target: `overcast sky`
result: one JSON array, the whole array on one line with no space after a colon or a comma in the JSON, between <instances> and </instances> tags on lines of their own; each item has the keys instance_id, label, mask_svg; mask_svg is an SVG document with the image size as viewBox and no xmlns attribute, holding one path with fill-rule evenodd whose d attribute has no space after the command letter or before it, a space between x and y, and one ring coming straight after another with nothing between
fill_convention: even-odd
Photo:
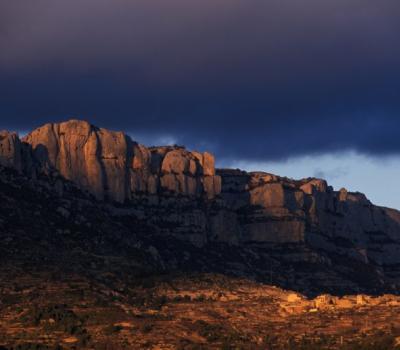
<instances>
[{"instance_id":1,"label":"overcast sky","mask_svg":"<svg viewBox=\"0 0 400 350\"><path fill-rule=\"evenodd\" d=\"M99 126L124 130L140 141L150 144L175 142L195 148L212 150L217 156L219 164L280 171L289 176L323 176L350 189L360 190L379 203L400 208L400 197L394 179L399 178L400 128L400 2L396 0L66 0L1 0L0 5L0 128L24 131L47 122L64 120L72 116L86 119ZM392 179L397 191L381 185L383 179Z\"/></svg>"}]
</instances>

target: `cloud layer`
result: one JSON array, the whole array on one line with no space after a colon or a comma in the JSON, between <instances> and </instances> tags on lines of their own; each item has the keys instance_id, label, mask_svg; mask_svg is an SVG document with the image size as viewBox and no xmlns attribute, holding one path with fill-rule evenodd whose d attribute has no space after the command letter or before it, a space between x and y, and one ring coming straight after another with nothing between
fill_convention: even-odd
<instances>
[{"instance_id":1,"label":"cloud layer","mask_svg":"<svg viewBox=\"0 0 400 350\"><path fill-rule=\"evenodd\" d=\"M0 5L0 126L15 129L27 129L48 121L59 120L73 115L85 118L98 125L124 130L147 140L168 137L193 147L211 148L221 158L258 160L281 159L292 156L346 150L354 150L368 154L382 155L400 153L400 105L400 3L396 0L226 0L34 0L4 0Z\"/></svg>"}]
</instances>

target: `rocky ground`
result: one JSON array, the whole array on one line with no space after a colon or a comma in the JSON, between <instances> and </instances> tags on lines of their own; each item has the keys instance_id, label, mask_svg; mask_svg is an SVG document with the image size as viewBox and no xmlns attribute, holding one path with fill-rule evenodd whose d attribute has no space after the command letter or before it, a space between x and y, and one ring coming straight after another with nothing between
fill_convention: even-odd
<instances>
[{"instance_id":1,"label":"rocky ground","mask_svg":"<svg viewBox=\"0 0 400 350\"><path fill-rule=\"evenodd\" d=\"M370 297L364 295L337 297L322 295L310 300L300 294L247 280L211 274L197 275L167 275L135 280L128 283L115 279L113 284L100 283L72 275L59 276L55 270L51 274L32 271L28 273L11 268L2 270L2 284L0 298L0 343L7 349L286 349L395 349L400 340L400 297L389 295Z\"/></svg>"}]
</instances>

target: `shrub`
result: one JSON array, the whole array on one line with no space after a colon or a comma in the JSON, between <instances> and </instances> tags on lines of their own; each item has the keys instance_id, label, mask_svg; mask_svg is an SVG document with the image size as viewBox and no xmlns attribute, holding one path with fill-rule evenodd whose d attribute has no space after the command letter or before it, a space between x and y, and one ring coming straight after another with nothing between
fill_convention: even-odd
<instances>
[{"instance_id":1,"label":"shrub","mask_svg":"<svg viewBox=\"0 0 400 350\"><path fill-rule=\"evenodd\" d=\"M123 328L122 326L118 325L109 325L104 329L104 333L107 335L111 335L117 333L119 333Z\"/></svg>"}]
</instances>

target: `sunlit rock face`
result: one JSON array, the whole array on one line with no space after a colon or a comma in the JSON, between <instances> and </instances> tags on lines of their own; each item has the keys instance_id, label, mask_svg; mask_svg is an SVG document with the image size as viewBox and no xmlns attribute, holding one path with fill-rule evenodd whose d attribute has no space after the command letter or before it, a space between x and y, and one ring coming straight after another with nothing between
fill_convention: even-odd
<instances>
[{"instance_id":1,"label":"sunlit rock face","mask_svg":"<svg viewBox=\"0 0 400 350\"><path fill-rule=\"evenodd\" d=\"M204 194L209 200L215 197L221 192L221 181L220 177L215 175L214 157L208 153L189 152L185 148L176 146L164 146L162 147L143 148L139 150L141 162L146 170L144 175L139 168L135 173L139 173L138 178L142 180L143 184L132 188L132 192L138 192L147 186L148 193L172 193L181 194L189 196L201 196Z\"/></svg>"},{"instance_id":2,"label":"sunlit rock face","mask_svg":"<svg viewBox=\"0 0 400 350\"><path fill-rule=\"evenodd\" d=\"M122 132L115 132L93 126L84 121L76 120L72 120L59 124L47 124L35 130L22 140L31 146L35 157L42 168L53 168L58 170L63 177L74 182L82 188L89 191L100 200L107 199L121 203L132 198L133 194L178 194L188 196L204 196L211 199L220 193L220 178L215 175L214 160L213 156L207 153L192 153L180 147L169 147L147 148L135 142Z\"/></svg>"},{"instance_id":3,"label":"sunlit rock face","mask_svg":"<svg viewBox=\"0 0 400 350\"><path fill-rule=\"evenodd\" d=\"M63 177L74 182L82 188L91 192L99 199L109 199L122 202L129 197L128 184L128 164L131 163L132 156L133 142L121 132L114 132L103 129L97 128L84 121L71 120L67 122L58 124L48 124L35 130L22 140L31 145L36 158L43 167L51 167L57 169Z\"/></svg>"}]
</instances>

